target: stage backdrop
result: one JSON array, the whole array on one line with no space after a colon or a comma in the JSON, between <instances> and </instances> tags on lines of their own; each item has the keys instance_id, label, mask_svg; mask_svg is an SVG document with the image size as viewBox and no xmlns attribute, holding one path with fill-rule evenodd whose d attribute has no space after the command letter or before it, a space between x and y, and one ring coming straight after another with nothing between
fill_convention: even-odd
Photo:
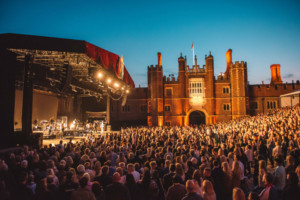
<instances>
[{"instance_id":1,"label":"stage backdrop","mask_svg":"<svg viewBox=\"0 0 300 200\"><path fill-rule=\"evenodd\" d=\"M56 120L57 116L58 104L58 98L55 96L38 92L34 92L33 95L33 102L32 123L35 119L39 122L42 120L52 120L50 119ZM23 91L21 90L16 90L15 102L14 121L18 123L15 126L15 130L20 130L22 127L22 111Z\"/></svg>"}]
</instances>

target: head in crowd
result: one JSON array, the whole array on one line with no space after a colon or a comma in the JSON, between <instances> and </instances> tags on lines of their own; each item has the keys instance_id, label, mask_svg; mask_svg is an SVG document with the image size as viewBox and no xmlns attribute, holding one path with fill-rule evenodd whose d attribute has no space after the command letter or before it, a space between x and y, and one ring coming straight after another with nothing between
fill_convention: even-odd
<instances>
[{"instance_id":1,"label":"head in crowd","mask_svg":"<svg viewBox=\"0 0 300 200\"><path fill-rule=\"evenodd\" d=\"M233 193L232 200L246 200L245 197L245 195L242 189L236 187L236 188L233 189Z\"/></svg>"}]
</instances>

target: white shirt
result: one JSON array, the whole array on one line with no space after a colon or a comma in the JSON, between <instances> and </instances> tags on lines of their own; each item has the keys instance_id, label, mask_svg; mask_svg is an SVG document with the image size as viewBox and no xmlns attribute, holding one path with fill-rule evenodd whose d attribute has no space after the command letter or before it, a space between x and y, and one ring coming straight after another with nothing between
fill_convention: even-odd
<instances>
[{"instance_id":1,"label":"white shirt","mask_svg":"<svg viewBox=\"0 0 300 200\"><path fill-rule=\"evenodd\" d=\"M244 177L244 166L242 162L240 161L238 161L239 166L241 170L241 181Z\"/></svg>"},{"instance_id":2,"label":"white shirt","mask_svg":"<svg viewBox=\"0 0 300 200\"><path fill-rule=\"evenodd\" d=\"M282 166L278 166L275 170L274 175L277 180L276 182L278 182L275 185L278 190L283 190L285 186L285 182L286 176L285 168Z\"/></svg>"},{"instance_id":3,"label":"white shirt","mask_svg":"<svg viewBox=\"0 0 300 200\"><path fill-rule=\"evenodd\" d=\"M252 162L253 160L253 151L251 149L247 149L245 152L246 156L247 156L248 162Z\"/></svg>"},{"instance_id":4,"label":"white shirt","mask_svg":"<svg viewBox=\"0 0 300 200\"><path fill-rule=\"evenodd\" d=\"M140 173L136 171L134 171L130 174L132 174L136 183L140 180Z\"/></svg>"}]
</instances>

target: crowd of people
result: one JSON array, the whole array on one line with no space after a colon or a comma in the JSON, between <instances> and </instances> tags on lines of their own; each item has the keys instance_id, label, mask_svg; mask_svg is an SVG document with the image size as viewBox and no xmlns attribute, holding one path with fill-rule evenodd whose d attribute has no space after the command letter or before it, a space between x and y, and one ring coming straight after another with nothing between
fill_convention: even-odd
<instances>
[{"instance_id":1,"label":"crowd of people","mask_svg":"<svg viewBox=\"0 0 300 200\"><path fill-rule=\"evenodd\" d=\"M122 129L119 133L108 133L78 142L70 142L63 144L62 140L58 145L49 145L39 149L25 146L21 150L3 155L0 161L0 199L32 199L36 200L47 199L53 199L78 200L82 199L101 200L130 200L217 200L247 200L286 200L300 199L300 167L299 163L300 129L300 105L291 108L274 109L267 114L263 114L210 125L193 126L149 127L139 127Z\"/></svg>"}]
</instances>

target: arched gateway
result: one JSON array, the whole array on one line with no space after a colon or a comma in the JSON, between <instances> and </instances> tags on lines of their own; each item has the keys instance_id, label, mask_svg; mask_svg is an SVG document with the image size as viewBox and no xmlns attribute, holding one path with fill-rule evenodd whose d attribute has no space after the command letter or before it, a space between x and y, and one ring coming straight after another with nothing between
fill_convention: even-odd
<instances>
[{"instance_id":1,"label":"arched gateway","mask_svg":"<svg viewBox=\"0 0 300 200\"><path fill-rule=\"evenodd\" d=\"M203 112L199 111L194 111L190 113L189 118L189 125L195 125L206 124L205 114Z\"/></svg>"}]
</instances>

